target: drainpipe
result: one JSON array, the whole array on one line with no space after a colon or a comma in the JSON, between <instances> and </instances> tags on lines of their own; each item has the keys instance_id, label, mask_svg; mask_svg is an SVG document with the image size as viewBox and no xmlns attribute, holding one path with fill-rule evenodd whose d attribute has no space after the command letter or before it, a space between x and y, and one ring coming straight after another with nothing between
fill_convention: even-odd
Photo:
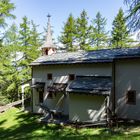
<instances>
[{"instance_id":1,"label":"drainpipe","mask_svg":"<svg viewBox=\"0 0 140 140\"><path fill-rule=\"evenodd\" d=\"M31 111L33 114L33 88L31 88ZM33 79L33 65L31 68L31 79L32 77L31 81L31 85L35 84L35 81Z\"/></svg>"},{"instance_id":2,"label":"drainpipe","mask_svg":"<svg viewBox=\"0 0 140 140\"><path fill-rule=\"evenodd\" d=\"M115 101L116 103L115 98L115 76L116 72L115 69L116 67L115 60L113 60L112 65L112 111L114 116L115 114L115 110L116 106Z\"/></svg>"}]
</instances>

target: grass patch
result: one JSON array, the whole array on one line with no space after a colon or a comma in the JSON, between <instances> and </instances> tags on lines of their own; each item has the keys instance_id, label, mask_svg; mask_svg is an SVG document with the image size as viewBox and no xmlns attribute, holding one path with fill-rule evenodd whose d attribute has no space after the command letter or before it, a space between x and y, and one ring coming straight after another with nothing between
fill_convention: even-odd
<instances>
[{"instance_id":1,"label":"grass patch","mask_svg":"<svg viewBox=\"0 0 140 140\"><path fill-rule=\"evenodd\" d=\"M29 140L27 139L34 140L139 140L140 138L140 127L136 126L126 127L123 126L118 128L114 128L114 131L108 131L108 129L104 128L86 128L78 129L78 131L77 132L75 128L69 126L51 125L41 124L37 122L37 120L39 116L34 115L23 112L16 108L13 108L4 113L0 114L0 139L5 140L15 140L22 139Z\"/></svg>"}]
</instances>

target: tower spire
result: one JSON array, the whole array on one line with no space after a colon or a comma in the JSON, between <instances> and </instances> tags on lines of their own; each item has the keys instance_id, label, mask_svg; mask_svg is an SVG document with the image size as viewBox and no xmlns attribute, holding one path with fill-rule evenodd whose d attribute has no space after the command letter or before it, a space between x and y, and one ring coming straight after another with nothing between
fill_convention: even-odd
<instances>
[{"instance_id":1,"label":"tower spire","mask_svg":"<svg viewBox=\"0 0 140 140\"><path fill-rule=\"evenodd\" d=\"M46 43L47 46L53 46L54 45L52 39L52 34L50 21L51 15L49 14L46 16L48 17L47 30Z\"/></svg>"},{"instance_id":2,"label":"tower spire","mask_svg":"<svg viewBox=\"0 0 140 140\"><path fill-rule=\"evenodd\" d=\"M47 16L48 20L47 27L47 32L45 42L42 46L42 49L43 55L47 55L51 54L55 52L55 46L53 42L52 35L51 27L50 20L51 16L49 13ZM50 52L52 53L49 53Z\"/></svg>"}]
</instances>

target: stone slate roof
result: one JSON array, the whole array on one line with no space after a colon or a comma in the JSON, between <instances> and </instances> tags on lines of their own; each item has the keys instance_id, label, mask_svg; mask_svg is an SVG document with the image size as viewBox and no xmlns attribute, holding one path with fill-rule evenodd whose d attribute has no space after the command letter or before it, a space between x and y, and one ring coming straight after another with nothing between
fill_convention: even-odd
<instances>
[{"instance_id":1,"label":"stone slate roof","mask_svg":"<svg viewBox=\"0 0 140 140\"><path fill-rule=\"evenodd\" d=\"M47 91L55 93L64 92L65 92L65 90L67 86L67 84L59 83L53 83L53 85L47 87Z\"/></svg>"},{"instance_id":2,"label":"stone slate roof","mask_svg":"<svg viewBox=\"0 0 140 140\"><path fill-rule=\"evenodd\" d=\"M114 60L112 59L127 58L133 58L140 57L140 47L136 48L131 48L113 49L105 49L94 51L84 52L86 51L69 52L61 52L46 56L42 56L37 59L30 64L31 66L36 65L56 64L66 64L83 63L88 63L105 62L111 62Z\"/></svg>"},{"instance_id":3,"label":"stone slate roof","mask_svg":"<svg viewBox=\"0 0 140 140\"><path fill-rule=\"evenodd\" d=\"M107 76L80 76L75 79L77 80L75 80L70 84L69 85L66 90L67 92L74 93L87 93L99 95L109 95L111 92L112 82L111 77Z\"/></svg>"}]
</instances>

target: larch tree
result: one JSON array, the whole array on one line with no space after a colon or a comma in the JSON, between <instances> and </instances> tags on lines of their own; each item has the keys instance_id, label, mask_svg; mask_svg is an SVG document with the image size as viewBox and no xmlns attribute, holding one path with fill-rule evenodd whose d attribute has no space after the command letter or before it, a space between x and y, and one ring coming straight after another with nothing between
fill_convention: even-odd
<instances>
[{"instance_id":1,"label":"larch tree","mask_svg":"<svg viewBox=\"0 0 140 140\"><path fill-rule=\"evenodd\" d=\"M0 63L1 68L0 79L2 87L2 90L3 94L7 96L10 100L10 101L14 101L18 99L20 94L21 88L21 83L26 81L30 79L31 75L31 69L29 66L30 63L39 56L40 36L40 35L37 30L37 26L35 25L33 21L32 20L30 25L30 23L27 18L28 17L24 17L23 20L23 21L20 25L20 30L18 30L17 26L14 24L9 28L5 34L4 45L3 54L4 56L2 60L1 58L2 63Z\"/></svg>"},{"instance_id":2,"label":"larch tree","mask_svg":"<svg viewBox=\"0 0 140 140\"><path fill-rule=\"evenodd\" d=\"M9 68L10 60L8 59L10 59L8 46L5 46L3 42L5 38L6 35L5 34L4 30L7 24L6 21L6 19L11 18L9 19L14 19L15 17L12 13L12 12L15 8L14 4L10 2L12 1L9 0L0 0L0 69L1 67L0 72L0 85L1 89L0 94L4 93L3 94L6 92L3 93L3 91L7 91L6 90L7 83L5 77L5 73L7 73Z\"/></svg>"},{"instance_id":3,"label":"larch tree","mask_svg":"<svg viewBox=\"0 0 140 140\"><path fill-rule=\"evenodd\" d=\"M84 10L83 10L80 15L81 16L77 18L76 23L76 41L78 45L80 48L80 49L85 50L87 50L90 44L89 40L89 36L90 34L91 28L88 24L88 19L87 12Z\"/></svg>"},{"instance_id":4,"label":"larch tree","mask_svg":"<svg viewBox=\"0 0 140 140\"><path fill-rule=\"evenodd\" d=\"M92 28L92 31L90 36L91 40L91 44L94 48L99 49L105 48L107 46L108 36L107 37L108 31L107 33L105 29L106 23L106 19L103 17L102 16L99 11L96 15L96 18L92 20L92 26L91 24Z\"/></svg>"},{"instance_id":5,"label":"larch tree","mask_svg":"<svg viewBox=\"0 0 140 140\"><path fill-rule=\"evenodd\" d=\"M5 62L1 64L3 64L2 67L2 72L3 78L2 76L3 81L2 84L3 84L2 88L3 94L7 96L11 101L17 100L18 98L20 78L19 79L18 62L18 53L17 55L18 47L18 30L16 25L14 24L12 24L12 25L7 31L5 34L4 47L5 45L4 50L5 50L4 55L5 56L3 61Z\"/></svg>"},{"instance_id":6,"label":"larch tree","mask_svg":"<svg viewBox=\"0 0 140 140\"><path fill-rule=\"evenodd\" d=\"M21 73L23 82L25 82L25 81L30 79L31 77L31 70L29 65L32 61L38 57L39 53L39 48L40 44L39 33L38 33L36 28L38 27L34 24L33 20L32 22L28 21L28 19L25 15L25 17L23 17L23 21L20 25L19 36L20 46L20 50L22 57L20 61L21 71L22 69Z\"/></svg>"},{"instance_id":7,"label":"larch tree","mask_svg":"<svg viewBox=\"0 0 140 140\"><path fill-rule=\"evenodd\" d=\"M124 16L123 10L121 9L119 9L119 11L113 22L112 33L111 31L112 37L112 41L111 39L112 45L113 48L128 47L129 41L129 32L126 25L126 20Z\"/></svg>"},{"instance_id":8,"label":"larch tree","mask_svg":"<svg viewBox=\"0 0 140 140\"><path fill-rule=\"evenodd\" d=\"M73 51L77 50L76 45L75 47L75 42L76 36L75 38L76 30L76 22L72 14L70 14L65 24L64 25L62 33L61 31L61 36L59 37L59 41L63 44L64 44L65 47L67 51Z\"/></svg>"},{"instance_id":9,"label":"larch tree","mask_svg":"<svg viewBox=\"0 0 140 140\"><path fill-rule=\"evenodd\" d=\"M24 82L28 79L30 79L30 70L28 64L29 64L28 55L28 51L31 51L30 45L29 40L30 42L30 22L29 22L27 17L25 17L27 16L23 17L21 25L20 23L19 36L20 49L19 53L21 54L21 58L19 62L20 70L21 68L21 74L20 72L23 82Z\"/></svg>"},{"instance_id":10,"label":"larch tree","mask_svg":"<svg viewBox=\"0 0 140 140\"><path fill-rule=\"evenodd\" d=\"M128 13L127 17L129 28L133 31L140 30L140 0L124 0L125 3L128 7Z\"/></svg>"},{"instance_id":11,"label":"larch tree","mask_svg":"<svg viewBox=\"0 0 140 140\"><path fill-rule=\"evenodd\" d=\"M4 34L1 29L1 28L5 28L7 24L6 21L7 17L8 18L12 19L16 17L12 14L12 12L15 8L14 4L9 1L11 0L0 0L0 47L2 47L2 42L4 38Z\"/></svg>"},{"instance_id":12,"label":"larch tree","mask_svg":"<svg viewBox=\"0 0 140 140\"><path fill-rule=\"evenodd\" d=\"M32 19L31 22L30 37L29 42L31 50L29 52L28 50L28 54L30 57L30 62L35 60L40 54L39 46L40 47L41 46L41 42L42 40L40 38L41 33L38 33L38 29L37 31L38 25L36 25L33 21Z\"/></svg>"},{"instance_id":13,"label":"larch tree","mask_svg":"<svg viewBox=\"0 0 140 140\"><path fill-rule=\"evenodd\" d=\"M0 27L5 27L7 25L5 20L8 18L14 18L16 17L12 14L11 13L15 8L14 4L9 1L11 0L1 0L0 3Z\"/></svg>"}]
</instances>

